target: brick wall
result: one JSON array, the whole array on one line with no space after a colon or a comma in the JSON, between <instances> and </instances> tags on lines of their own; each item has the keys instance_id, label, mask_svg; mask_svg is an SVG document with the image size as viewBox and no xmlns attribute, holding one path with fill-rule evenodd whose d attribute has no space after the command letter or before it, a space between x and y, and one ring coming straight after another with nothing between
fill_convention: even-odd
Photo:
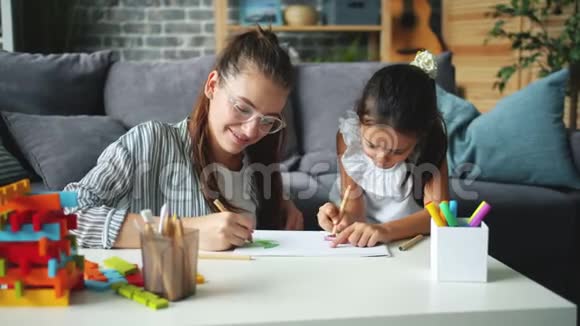
<instances>
[{"instance_id":1,"label":"brick wall","mask_svg":"<svg viewBox=\"0 0 580 326\"><path fill-rule=\"evenodd\" d=\"M165 61L211 54L215 52L213 9L213 1L209 0L77 0L74 21L74 49L80 51L91 51L103 49L115 49L122 60L139 61ZM324 56L331 52L340 51L348 46L358 37L362 48L366 48L366 35L354 33L284 33L280 35L281 42L287 43L297 49L303 59L310 60ZM239 14L237 1L230 1L229 17L232 23L236 22ZM285 0L282 4L301 3L310 3L321 9L322 0L301 1Z\"/></svg>"}]
</instances>

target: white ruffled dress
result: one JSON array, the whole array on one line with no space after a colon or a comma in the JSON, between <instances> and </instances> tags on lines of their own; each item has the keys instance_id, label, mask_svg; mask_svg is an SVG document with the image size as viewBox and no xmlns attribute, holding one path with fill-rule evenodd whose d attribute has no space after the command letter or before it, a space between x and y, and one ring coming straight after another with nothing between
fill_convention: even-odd
<instances>
[{"instance_id":1,"label":"white ruffled dress","mask_svg":"<svg viewBox=\"0 0 580 326\"><path fill-rule=\"evenodd\" d=\"M348 111L345 118L339 118L339 128L347 148L340 159L347 174L363 189L366 206L367 221L371 223L383 223L405 217L422 209L413 198L413 179L410 175L403 184L405 178L410 167L405 161L387 169L377 167L372 160L363 151L361 139L359 118L354 111ZM339 173L338 179L330 193L330 200L336 204L340 205L340 186L341 182Z\"/></svg>"}]
</instances>

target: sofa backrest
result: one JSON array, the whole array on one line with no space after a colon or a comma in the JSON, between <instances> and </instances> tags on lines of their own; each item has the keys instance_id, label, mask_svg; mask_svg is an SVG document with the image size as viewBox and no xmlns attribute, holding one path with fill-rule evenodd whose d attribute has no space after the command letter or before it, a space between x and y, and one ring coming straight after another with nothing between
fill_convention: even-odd
<instances>
[{"instance_id":1,"label":"sofa backrest","mask_svg":"<svg viewBox=\"0 0 580 326\"><path fill-rule=\"evenodd\" d=\"M173 123L183 120L191 111L195 101L215 61L215 56L205 56L186 60L157 63L116 62L111 68L106 83L104 95L105 110L106 114L120 121L127 129L145 121L154 120ZM338 124L338 118L353 107L365 83L373 73L386 64L378 62L364 62L362 63L339 63L301 64L296 67L297 82L289 101L289 105L285 111L285 118L287 122L287 143L284 158L316 152L334 153L336 132ZM438 56L439 70L437 82L452 93L455 89L455 78L450 52Z\"/></svg>"},{"instance_id":2,"label":"sofa backrest","mask_svg":"<svg viewBox=\"0 0 580 326\"><path fill-rule=\"evenodd\" d=\"M215 56L205 56L192 59L168 62L153 63L149 62L117 62L110 69L104 92L106 114L122 122L127 129L145 121L154 120L173 123L183 120L191 113L194 103L215 61Z\"/></svg>"},{"instance_id":3,"label":"sofa backrest","mask_svg":"<svg viewBox=\"0 0 580 326\"><path fill-rule=\"evenodd\" d=\"M179 122L187 117L191 112L199 94L216 60L216 56L204 56L192 59L158 63L144 62L117 62L111 67L105 88L105 110L106 114L120 121L128 129L147 121L153 120L171 123ZM283 158L288 159L295 157L298 153L292 105L290 100L284 111L287 128L286 148L284 149Z\"/></svg>"}]
</instances>

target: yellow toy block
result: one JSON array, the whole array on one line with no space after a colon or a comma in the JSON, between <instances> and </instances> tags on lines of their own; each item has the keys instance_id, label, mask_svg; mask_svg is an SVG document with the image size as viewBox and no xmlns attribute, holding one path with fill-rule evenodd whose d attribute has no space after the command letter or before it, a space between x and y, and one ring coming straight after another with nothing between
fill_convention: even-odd
<instances>
[{"instance_id":1,"label":"yellow toy block","mask_svg":"<svg viewBox=\"0 0 580 326\"><path fill-rule=\"evenodd\" d=\"M69 306L69 291L65 290L62 297L55 298L55 294L53 289L28 289L24 292L22 297L17 297L16 292L13 288L8 290L0 290L0 306Z\"/></svg>"},{"instance_id":2,"label":"yellow toy block","mask_svg":"<svg viewBox=\"0 0 580 326\"><path fill-rule=\"evenodd\" d=\"M0 205L4 205L4 203L12 198L23 195L30 192L30 182L27 178L22 180L2 187L0 187Z\"/></svg>"},{"instance_id":3,"label":"yellow toy block","mask_svg":"<svg viewBox=\"0 0 580 326\"><path fill-rule=\"evenodd\" d=\"M196 277L196 284L203 284L205 283L205 279L203 275L199 274L197 274Z\"/></svg>"}]
</instances>

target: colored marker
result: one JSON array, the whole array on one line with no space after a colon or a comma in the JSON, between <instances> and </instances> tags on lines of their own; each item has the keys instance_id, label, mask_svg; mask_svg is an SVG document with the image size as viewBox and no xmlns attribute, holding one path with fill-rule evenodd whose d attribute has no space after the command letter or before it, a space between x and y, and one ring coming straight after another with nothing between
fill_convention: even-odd
<instances>
[{"instance_id":1,"label":"colored marker","mask_svg":"<svg viewBox=\"0 0 580 326\"><path fill-rule=\"evenodd\" d=\"M442 201L439 205L441 210L447 221L447 224L450 226L454 227L458 225L457 220L453 215L450 210L449 207L449 203L446 201Z\"/></svg>"},{"instance_id":2,"label":"colored marker","mask_svg":"<svg viewBox=\"0 0 580 326\"><path fill-rule=\"evenodd\" d=\"M478 213L486 203L485 201L482 201L480 204L472 214L470 218L469 217L468 222L469 224Z\"/></svg>"},{"instance_id":3,"label":"colored marker","mask_svg":"<svg viewBox=\"0 0 580 326\"><path fill-rule=\"evenodd\" d=\"M429 202L429 203L425 205L425 209L427 210L437 226L442 227L446 226L446 224L439 214L439 211L433 202Z\"/></svg>"},{"instance_id":4,"label":"colored marker","mask_svg":"<svg viewBox=\"0 0 580 326\"><path fill-rule=\"evenodd\" d=\"M469 226L475 227L479 226L481 222L489 212L491 210L491 206L487 203L484 201L476 211L473 216L473 217L469 223Z\"/></svg>"},{"instance_id":5,"label":"colored marker","mask_svg":"<svg viewBox=\"0 0 580 326\"><path fill-rule=\"evenodd\" d=\"M449 208L454 217L457 218L458 216L458 204L456 200L450 200L449 203Z\"/></svg>"}]
</instances>

